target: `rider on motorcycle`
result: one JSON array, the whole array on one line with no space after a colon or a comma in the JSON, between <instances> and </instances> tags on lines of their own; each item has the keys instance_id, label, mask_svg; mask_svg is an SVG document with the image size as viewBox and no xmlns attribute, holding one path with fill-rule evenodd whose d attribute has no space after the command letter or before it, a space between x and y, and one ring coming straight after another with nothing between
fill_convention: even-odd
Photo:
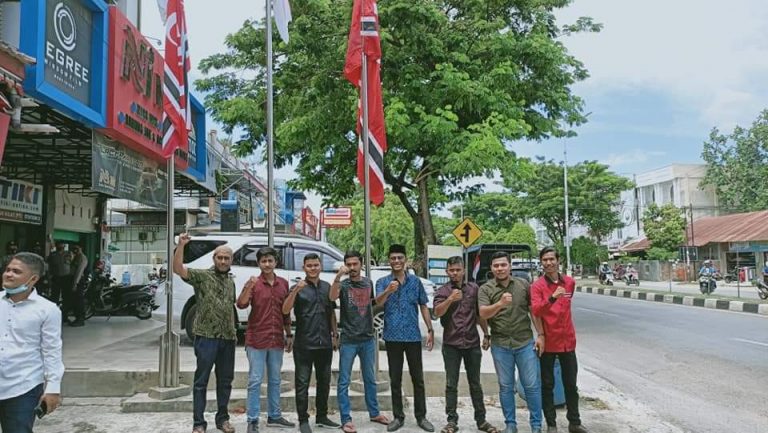
<instances>
[{"instance_id":1,"label":"rider on motorcycle","mask_svg":"<svg viewBox=\"0 0 768 433\"><path fill-rule=\"evenodd\" d=\"M608 262L602 262L601 266L599 270L599 279L602 284L605 280L605 276L609 273L613 273L610 267L609 266Z\"/></svg>"},{"instance_id":2,"label":"rider on motorcycle","mask_svg":"<svg viewBox=\"0 0 768 433\"><path fill-rule=\"evenodd\" d=\"M710 276L714 277L716 271L714 267L712 265L712 261L710 260L705 260L702 267L699 271L699 276Z\"/></svg>"}]
</instances>

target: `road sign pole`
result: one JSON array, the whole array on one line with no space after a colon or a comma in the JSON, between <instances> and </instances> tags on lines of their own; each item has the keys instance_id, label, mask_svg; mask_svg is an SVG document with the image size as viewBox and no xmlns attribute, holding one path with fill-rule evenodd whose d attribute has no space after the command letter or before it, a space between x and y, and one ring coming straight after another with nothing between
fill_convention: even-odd
<instances>
[{"instance_id":1,"label":"road sign pole","mask_svg":"<svg viewBox=\"0 0 768 433\"><path fill-rule=\"evenodd\" d=\"M464 265L465 269L464 278L464 284L468 283L468 273L469 275L468 268L469 270L468 263L468 250L467 248L463 248Z\"/></svg>"}]
</instances>

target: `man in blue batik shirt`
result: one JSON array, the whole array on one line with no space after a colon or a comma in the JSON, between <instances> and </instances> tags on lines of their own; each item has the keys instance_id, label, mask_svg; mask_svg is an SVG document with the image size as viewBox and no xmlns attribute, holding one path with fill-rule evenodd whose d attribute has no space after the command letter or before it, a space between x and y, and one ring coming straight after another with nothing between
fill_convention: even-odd
<instances>
[{"instance_id":1,"label":"man in blue batik shirt","mask_svg":"<svg viewBox=\"0 0 768 433\"><path fill-rule=\"evenodd\" d=\"M406 248L402 245L391 245L388 256L392 274L379 279L376 284L376 305L384 305L384 326L383 337L385 341L388 360L394 419L388 424L387 432L394 432L403 426L405 418L402 397L402 379L404 359L407 359L414 391L414 413L419 427L428 432L434 432L434 427L426 418L426 403L421 350L421 337L418 320L419 311L428 330L427 349L432 350L434 339L434 333L427 304L428 300L423 286L419 278L406 272Z\"/></svg>"}]
</instances>

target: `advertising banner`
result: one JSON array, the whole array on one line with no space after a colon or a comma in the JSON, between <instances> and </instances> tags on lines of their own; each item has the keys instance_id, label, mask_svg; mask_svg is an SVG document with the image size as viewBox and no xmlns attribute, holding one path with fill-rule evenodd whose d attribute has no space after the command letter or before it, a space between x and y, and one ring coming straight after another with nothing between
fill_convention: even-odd
<instances>
[{"instance_id":1,"label":"advertising banner","mask_svg":"<svg viewBox=\"0 0 768 433\"><path fill-rule=\"evenodd\" d=\"M36 65L27 66L24 88L28 94L49 104L76 120L82 121L90 126L101 127L105 126L106 102L106 73L105 60L107 53L107 6L102 0L30 0L22 2L21 14L22 36L20 40L21 51L37 59Z\"/></svg>"},{"instance_id":2,"label":"advertising banner","mask_svg":"<svg viewBox=\"0 0 768 433\"><path fill-rule=\"evenodd\" d=\"M162 84L164 63L163 57L116 6L110 6L109 11L109 28L107 121L104 133L131 148L161 161L162 143L163 90ZM178 170L184 170L188 165L187 149L180 149L177 153L175 164Z\"/></svg>"},{"instance_id":3,"label":"advertising banner","mask_svg":"<svg viewBox=\"0 0 768 433\"><path fill-rule=\"evenodd\" d=\"M342 228L352 226L352 209L348 207L339 207L337 208L326 208L322 209L322 226L325 228Z\"/></svg>"},{"instance_id":4,"label":"advertising banner","mask_svg":"<svg viewBox=\"0 0 768 433\"><path fill-rule=\"evenodd\" d=\"M207 151L206 134L206 123L204 106L194 96L190 96L190 110L192 117L192 124L193 128L189 133L187 169L182 171L202 185L206 177L206 167L208 162L206 157ZM214 187L213 192L216 192Z\"/></svg>"},{"instance_id":5,"label":"advertising banner","mask_svg":"<svg viewBox=\"0 0 768 433\"><path fill-rule=\"evenodd\" d=\"M0 220L34 224L42 224L43 199L43 186L22 181L0 178Z\"/></svg>"},{"instance_id":6,"label":"advertising banner","mask_svg":"<svg viewBox=\"0 0 768 433\"><path fill-rule=\"evenodd\" d=\"M104 193L114 197L132 200L156 208L165 208L167 203L167 173L161 169L162 163L141 154L94 131L92 149L92 190Z\"/></svg>"}]
</instances>

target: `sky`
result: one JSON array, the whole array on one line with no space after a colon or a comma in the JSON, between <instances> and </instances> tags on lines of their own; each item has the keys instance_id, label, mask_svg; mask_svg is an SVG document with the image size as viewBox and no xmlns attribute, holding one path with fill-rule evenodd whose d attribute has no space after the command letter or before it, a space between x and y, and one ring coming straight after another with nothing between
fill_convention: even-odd
<instances>
[{"instance_id":1,"label":"sky","mask_svg":"<svg viewBox=\"0 0 768 433\"><path fill-rule=\"evenodd\" d=\"M576 130L578 136L567 140L511 143L512 149L521 156L542 156L562 161L563 149L567 145L569 163L586 160L596 160L608 164L614 172L628 176L675 163L700 163L702 146L713 126L728 133L735 125L748 126L768 104L768 5L765 0L733 0L727 3L720 0L574 0L570 7L557 13L561 24L573 22L580 16L589 16L605 26L601 33L572 35L563 39L563 44L590 70L590 78L574 86L573 92L585 99L589 122ZM246 18L264 17L264 0L226 0L227 7L214 7L224 3L199 0L186 0L186 9L193 66L192 79L202 77L196 67L200 59L224 50L224 36L237 30ZM154 0L143 0L142 32L162 40L164 33ZM319 210L321 198L310 193L308 203L315 211ZM292 169L287 167L276 171L278 177L289 179L293 177ZM216 128L209 120L209 129Z\"/></svg>"}]
</instances>

